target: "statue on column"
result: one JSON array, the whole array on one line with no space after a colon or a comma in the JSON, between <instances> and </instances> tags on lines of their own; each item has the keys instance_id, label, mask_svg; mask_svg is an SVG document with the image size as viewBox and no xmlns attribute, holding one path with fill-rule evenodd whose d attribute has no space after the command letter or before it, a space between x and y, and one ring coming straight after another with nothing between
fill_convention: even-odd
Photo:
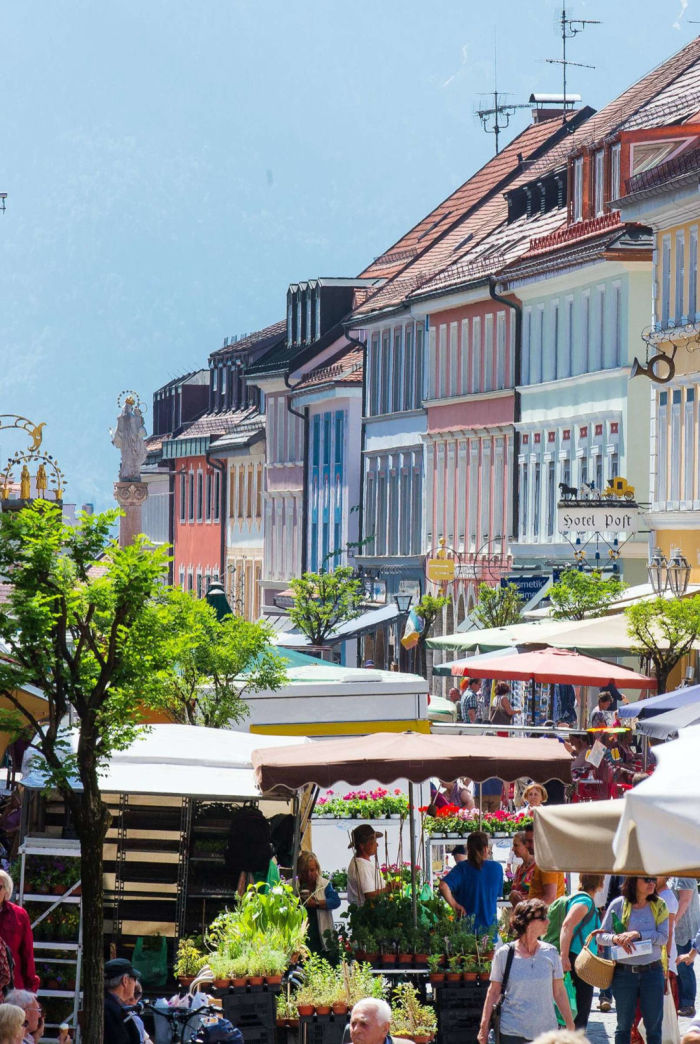
<instances>
[{"instance_id":1,"label":"statue on column","mask_svg":"<svg viewBox=\"0 0 700 1044\"><path fill-rule=\"evenodd\" d=\"M113 445L121 451L121 459L119 476L120 482L140 481L141 476L140 472L141 466L146 458L145 438L146 432L143 416L140 405L132 395L128 395L125 400L123 408L117 420L117 426L115 431L110 430Z\"/></svg>"},{"instance_id":2,"label":"statue on column","mask_svg":"<svg viewBox=\"0 0 700 1044\"><path fill-rule=\"evenodd\" d=\"M143 531L142 518L142 507L148 496L148 485L141 480L141 468L146 458L145 436L146 432L141 404L135 393L123 393L117 399L120 407L122 396L126 394L123 407L117 421L116 431L110 430L113 445L120 450L121 456L119 475L119 480L114 487L115 497L123 513L120 522L120 546L127 546Z\"/></svg>"}]
</instances>

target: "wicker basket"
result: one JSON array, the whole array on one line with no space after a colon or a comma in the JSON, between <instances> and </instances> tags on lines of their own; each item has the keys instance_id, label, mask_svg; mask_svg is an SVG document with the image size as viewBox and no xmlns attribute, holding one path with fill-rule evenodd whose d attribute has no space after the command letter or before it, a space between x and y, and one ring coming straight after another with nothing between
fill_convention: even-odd
<instances>
[{"instance_id":1,"label":"wicker basket","mask_svg":"<svg viewBox=\"0 0 700 1044\"><path fill-rule=\"evenodd\" d=\"M600 989L608 989L612 983L616 962L601 957L593 953L589 947L591 940L598 932L594 931L589 934L582 949L575 959L575 972L586 983Z\"/></svg>"}]
</instances>

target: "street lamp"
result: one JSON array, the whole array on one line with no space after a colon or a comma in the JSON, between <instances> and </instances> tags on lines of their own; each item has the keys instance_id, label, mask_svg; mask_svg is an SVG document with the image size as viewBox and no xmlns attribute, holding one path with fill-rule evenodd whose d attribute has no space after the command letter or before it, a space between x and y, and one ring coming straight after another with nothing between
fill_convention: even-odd
<instances>
[{"instance_id":1,"label":"street lamp","mask_svg":"<svg viewBox=\"0 0 700 1044\"><path fill-rule=\"evenodd\" d=\"M662 551L657 547L653 552L648 565L648 574L650 583L655 594L662 596L669 587L674 596L678 598L683 596L687 590L690 578L691 568L681 549L677 548L672 549L670 561L666 559Z\"/></svg>"},{"instance_id":2,"label":"street lamp","mask_svg":"<svg viewBox=\"0 0 700 1044\"><path fill-rule=\"evenodd\" d=\"M402 616L407 615L410 609L412 598L412 594L394 594L394 600L399 613Z\"/></svg>"},{"instance_id":3,"label":"street lamp","mask_svg":"<svg viewBox=\"0 0 700 1044\"><path fill-rule=\"evenodd\" d=\"M650 560L648 564L648 577L653 590L656 595L661 595L665 592L667 584L667 571L668 565L665 557L660 549L656 547L653 552Z\"/></svg>"},{"instance_id":4,"label":"street lamp","mask_svg":"<svg viewBox=\"0 0 700 1044\"><path fill-rule=\"evenodd\" d=\"M681 597L686 593L690 578L691 568L687 560L679 548L674 548L671 553L671 558L667 568L668 583L675 597Z\"/></svg>"}]
</instances>

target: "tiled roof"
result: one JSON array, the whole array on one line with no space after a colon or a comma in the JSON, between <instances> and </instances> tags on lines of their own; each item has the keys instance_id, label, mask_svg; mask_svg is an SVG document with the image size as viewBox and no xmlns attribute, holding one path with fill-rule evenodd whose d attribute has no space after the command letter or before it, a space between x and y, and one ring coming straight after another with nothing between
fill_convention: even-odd
<instances>
[{"instance_id":1,"label":"tiled roof","mask_svg":"<svg viewBox=\"0 0 700 1044\"><path fill-rule=\"evenodd\" d=\"M252 406L245 409L212 413L207 412L191 423L178 431L177 439L184 439L210 436L214 437L223 435L228 433L248 419L256 411L256 407Z\"/></svg>"},{"instance_id":2,"label":"tiled roof","mask_svg":"<svg viewBox=\"0 0 700 1044\"><path fill-rule=\"evenodd\" d=\"M211 443L211 451L230 448L239 448L250 445L264 435L266 422L265 415L256 411L228 433Z\"/></svg>"},{"instance_id":3,"label":"tiled roof","mask_svg":"<svg viewBox=\"0 0 700 1044\"><path fill-rule=\"evenodd\" d=\"M344 334L342 323L337 323L323 334L315 341L310 343L290 344L285 340L255 363L247 368L246 377L264 376L282 372L291 372L303 365L317 354L330 346Z\"/></svg>"},{"instance_id":4,"label":"tiled roof","mask_svg":"<svg viewBox=\"0 0 700 1044\"><path fill-rule=\"evenodd\" d=\"M286 321L281 320L269 326L253 333L248 334L241 338L211 353L210 358L214 359L220 356L234 354L252 349L265 350L273 347L281 338L286 336Z\"/></svg>"},{"instance_id":5,"label":"tiled roof","mask_svg":"<svg viewBox=\"0 0 700 1044\"><path fill-rule=\"evenodd\" d=\"M553 234L566 223L566 212L563 208L506 226L507 211L504 199L489 192L497 173L495 162L500 159L502 180L508 191L564 167L570 154L623 130L689 120L700 105L700 37L644 77L589 119L580 119L570 132L558 135L559 140L552 142L553 130L562 128L560 117L528 129L431 214L394 245L388 255L372 264L363 274L388 274L387 283L354 312L359 326L364 316L398 307L408 299L447 290L497 271L529 252L531 239ZM524 151L522 163L512 163L529 131L539 134L538 146ZM547 250L568 249L568 230L561 229L566 241L557 246L553 238ZM572 236L599 234L582 226ZM429 241L427 249L421 248L421 234Z\"/></svg>"},{"instance_id":6,"label":"tiled roof","mask_svg":"<svg viewBox=\"0 0 700 1044\"><path fill-rule=\"evenodd\" d=\"M349 384L362 384L363 376L363 352L356 348L345 348L330 361L330 362L307 373L300 382L295 385L295 389L306 389L311 386L342 383Z\"/></svg>"},{"instance_id":7,"label":"tiled roof","mask_svg":"<svg viewBox=\"0 0 700 1044\"><path fill-rule=\"evenodd\" d=\"M648 259L652 244L650 234L639 226L631 226L620 223L614 226L600 227L596 233L592 231L585 235L559 240L558 235L541 237L540 241L546 243L550 237L555 245L530 250L512 263L499 273L499 281L507 287L513 288L518 280L526 280L534 276L591 263L605 256L606 252L613 247L624 250L630 261Z\"/></svg>"},{"instance_id":8,"label":"tiled roof","mask_svg":"<svg viewBox=\"0 0 700 1044\"><path fill-rule=\"evenodd\" d=\"M527 160L561 127L561 118L557 117L527 127L497 154L407 233L384 254L375 260L362 272L362 276L393 276L407 263L431 246L447 229L463 218L490 193L506 183L519 168L520 158Z\"/></svg>"}]
</instances>

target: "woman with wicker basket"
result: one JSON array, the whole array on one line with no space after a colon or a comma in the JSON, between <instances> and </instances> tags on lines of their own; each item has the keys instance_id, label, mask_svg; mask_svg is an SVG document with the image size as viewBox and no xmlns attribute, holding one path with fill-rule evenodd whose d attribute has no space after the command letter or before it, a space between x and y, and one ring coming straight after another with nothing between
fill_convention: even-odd
<instances>
[{"instance_id":1,"label":"woman with wicker basket","mask_svg":"<svg viewBox=\"0 0 700 1044\"><path fill-rule=\"evenodd\" d=\"M647 1044L662 1044L662 1030L665 978L662 956L663 948L668 945L669 931L668 907L656 893L656 877L628 877L623 883L621 896L612 901L605 914L598 938L599 945L618 947L623 956L618 955L612 981L612 992L615 999L617 1020L614 1044L629 1044L637 1003L639 1004L647 1035Z\"/></svg>"},{"instance_id":2,"label":"woman with wicker basket","mask_svg":"<svg viewBox=\"0 0 700 1044\"><path fill-rule=\"evenodd\" d=\"M485 1000L478 1037L479 1044L486 1044L494 1010L497 1016L499 1031L497 1037L501 1044L527 1044L540 1034L558 1028L554 1007L555 1001L568 1029L573 1029L574 1025L559 954L555 947L539 940L546 930L548 921L547 906L541 899L531 899L518 903L511 917L511 927L516 937L515 941L499 948L492 962L491 979Z\"/></svg>"}]
</instances>

